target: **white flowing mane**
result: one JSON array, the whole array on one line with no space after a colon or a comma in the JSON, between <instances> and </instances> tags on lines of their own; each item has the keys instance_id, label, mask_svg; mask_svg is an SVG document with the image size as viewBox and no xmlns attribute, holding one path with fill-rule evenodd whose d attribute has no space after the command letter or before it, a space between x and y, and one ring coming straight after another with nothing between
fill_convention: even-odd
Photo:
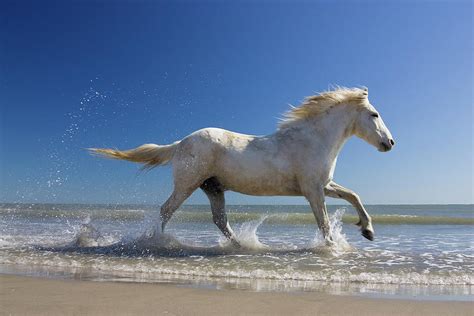
<instances>
[{"instance_id":1,"label":"white flowing mane","mask_svg":"<svg viewBox=\"0 0 474 316\"><path fill-rule=\"evenodd\" d=\"M284 128L294 124L296 122L320 115L338 104L351 104L358 105L367 100L368 92L367 88L356 88L336 87L334 90L322 92L316 95L306 97L301 105L297 107L291 106L291 109L285 113L279 123L279 128Z\"/></svg>"}]
</instances>

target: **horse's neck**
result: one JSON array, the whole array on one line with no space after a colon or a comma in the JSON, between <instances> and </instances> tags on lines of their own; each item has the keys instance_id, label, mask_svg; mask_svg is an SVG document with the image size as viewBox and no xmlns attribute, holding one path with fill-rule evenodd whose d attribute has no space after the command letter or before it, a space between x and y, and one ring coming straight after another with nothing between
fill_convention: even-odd
<instances>
[{"instance_id":1,"label":"horse's neck","mask_svg":"<svg viewBox=\"0 0 474 316\"><path fill-rule=\"evenodd\" d=\"M351 137L352 133L353 118L349 115L338 116L334 115L330 115L328 116L323 116L316 124L317 128L320 132L321 139L325 144L329 150L329 154L331 159L336 159L340 151L347 140Z\"/></svg>"},{"instance_id":2,"label":"horse's neck","mask_svg":"<svg viewBox=\"0 0 474 316\"><path fill-rule=\"evenodd\" d=\"M352 128L354 120L351 113L344 113L333 113L324 115L304 122L301 128L302 132L306 133L318 149L324 149L324 153L328 161L334 162L346 141L352 136L353 132L353 128Z\"/></svg>"}]
</instances>

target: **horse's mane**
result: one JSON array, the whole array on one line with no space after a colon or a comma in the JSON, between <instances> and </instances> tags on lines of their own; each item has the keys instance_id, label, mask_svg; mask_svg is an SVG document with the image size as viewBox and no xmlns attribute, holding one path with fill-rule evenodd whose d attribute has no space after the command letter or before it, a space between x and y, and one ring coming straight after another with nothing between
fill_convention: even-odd
<instances>
[{"instance_id":1,"label":"horse's mane","mask_svg":"<svg viewBox=\"0 0 474 316\"><path fill-rule=\"evenodd\" d=\"M339 104L362 104L368 97L368 88L356 88L336 87L335 89L328 91L322 92L316 95L306 97L301 105L297 107L291 106L290 110L284 114L279 124L279 128L284 128L292 125L300 121L317 116L322 114L331 108Z\"/></svg>"}]
</instances>

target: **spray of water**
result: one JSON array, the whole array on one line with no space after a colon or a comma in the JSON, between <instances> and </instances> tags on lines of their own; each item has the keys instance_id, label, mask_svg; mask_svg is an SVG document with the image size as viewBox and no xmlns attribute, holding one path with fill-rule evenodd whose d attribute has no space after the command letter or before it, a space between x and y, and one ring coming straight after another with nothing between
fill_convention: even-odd
<instances>
[{"instance_id":1,"label":"spray of water","mask_svg":"<svg viewBox=\"0 0 474 316\"><path fill-rule=\"evenodd\" d=\"M66 247L68 247L73 249L76 248L99 247L108 245L114 242L111 237L103 236L99 230L95 226L89 214L87 217L83 219L79 226L75 228L75 235L72 242Z\"/></svg>"},{"instance_id":2,"label":"spray of water","mask_svg":"<svg viewBox=\"0 0 474 316\"><path fill-rule=\"evenodd\" d=\"M268 217L268 215L264 215L257 220L245 222L236 230L236 236L241 248L238 250L243 251L253 251L270 250L270 247L260 242L258 238L257 231L258 229ZM219 240L219 245L223 248L227 249L231 248L235 248L228 239L222 236Z\"/></svg>"},{"instance_id":3,"label":"spray of water","mask_svg":"<svg viewBox=\"0 0 474 316\"><path fill-rule=\"evenodd\" d=\"M257 220L246 222L236 228L236 235L241 247L235 247L224 236L219 237L217 246L205 247L196 245L191 242L184 242L179 240L171 234L161 232L158 214L153 212L147 215L144 219L142 227L142 233L134 236L125 236L118 240L113 240L109 237L103 236L93 224L89 216L81 224L72 243L68 246L69 250L81 250L94 248L99 252L111 252L123 255L146 255L178 255L182 256L191 255L213 255L239 253L281 252L297 250L293 248L289 249L275 248L265 244L260 241L257 233L258 229L270 216L265 214ZM340 208L330 218L333 242L331 246L327 245L325 239L319 234L305 249L317 252L337 255L353 249L347 241L345 236L342 232L342 217L345 210Z\"/></svg>"},{"instance_id":4,"label":"spray of water","mask_svg":"<svg viewBox=\"0 0 474 316\"><path fill-rule=\"evenodd\" d=\"M310 243L309 247L318 250L336 255L355 249L347 242L346 235L342 232L342 218L346 210L345 208L340 208L335 211L330 217L330 223L331 235L333 243L329 245L319 230L314 240Z\"/></svg>"}]
</instances>

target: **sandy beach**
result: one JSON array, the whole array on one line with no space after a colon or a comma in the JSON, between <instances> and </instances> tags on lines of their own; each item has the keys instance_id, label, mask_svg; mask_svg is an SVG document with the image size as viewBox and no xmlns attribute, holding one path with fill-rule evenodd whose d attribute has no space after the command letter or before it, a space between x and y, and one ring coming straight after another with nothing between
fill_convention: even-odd
<instances>
[{"instance_id":1,"label":"sandy beach","mask_svg":"<svg viewBox=\"0 0 474 316\"><path fill-rule=\"evenodd\" d=\"M9 275L0 275L0 302L2 315L62 315L77 314L98 315L113 314L117 315L144 314L175 315L471 315L474 308L474 302L423 301L391 299L382 299L329 295L316 292L285 293L277 292L257 292L233 290L217 290L178 286L170 284L149 284L83 281L26 277Z\"/></svg>"}]
</instances>

